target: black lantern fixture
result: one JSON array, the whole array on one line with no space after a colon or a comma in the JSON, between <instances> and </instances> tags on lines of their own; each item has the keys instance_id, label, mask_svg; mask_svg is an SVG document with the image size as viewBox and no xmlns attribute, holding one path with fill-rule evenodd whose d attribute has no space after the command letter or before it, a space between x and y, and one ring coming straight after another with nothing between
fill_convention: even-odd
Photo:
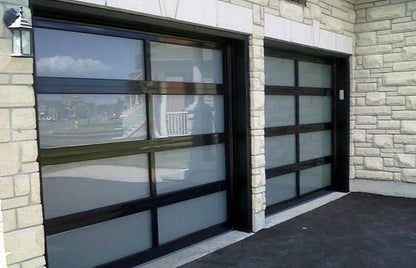
<instances>
[{"instance_id":1,"label":"black lantern fixture","mask_svg":"<svg viewBox=\"0 0 416 268\"><path fill-rule=\"evenodd\" d=\"M20 11L18 13L14 8L10 9L5 13L4 17L4 21L12 33L12 52L11 56L18 57L33 57L32 46L32 27L30 23L24 18L23 13L23 7L20 7Z\"/></svg>"}]
</instances>

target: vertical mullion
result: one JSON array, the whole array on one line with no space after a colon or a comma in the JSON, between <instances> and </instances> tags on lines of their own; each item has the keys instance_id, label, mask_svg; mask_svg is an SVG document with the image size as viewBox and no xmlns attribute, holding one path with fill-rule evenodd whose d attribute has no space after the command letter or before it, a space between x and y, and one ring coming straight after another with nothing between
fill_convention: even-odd
<instances>
[{"instance_id":1,"label":"vertical mullion","mask_svg":"<svg viewBox=\"0 0 416 268\"><path fill-rule=\"evenodd\" d=\"M300 121L299 116L299 94L295 94L295 125L298 126ZM295 141L296 159L296 163L300 163L300 154L299 133L298 131L295 135ZM299 90L299 61L295 59L295 90ZM299 198L300 194L300 171L296 171L296 194Z\"/></svg>"},{"instance_id":2,"label":"vertical mullion","mask_svg":"<svg viewBox=\"0 0 416 268\"><path fill-rule=\"evenodd\" d=\"M146 101L147 131L148 139L153 141L154 137L154 132L153 109L153 101L152 94L146 93ZM149 174L149 179L150 193L151 197L156 197L157 193L156 186L156 177L155 170L156 172L155 159L155 152L148 152ZM152 207L151 210L152 242L154 248L159 246L158 226L157 207ZM145 81L151 81L151 70L150 47L150 40L145 40L144 50L145 72Z\"/></svg>"}]
</instances>

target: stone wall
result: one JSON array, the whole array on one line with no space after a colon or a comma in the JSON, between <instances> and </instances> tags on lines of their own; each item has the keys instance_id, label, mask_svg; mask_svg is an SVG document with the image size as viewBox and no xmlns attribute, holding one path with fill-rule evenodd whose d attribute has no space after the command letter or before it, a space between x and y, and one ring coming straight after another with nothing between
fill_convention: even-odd
<instances>
[{"instance_id":1,"label":"stone wall","mask_svg":"<svg viewBox=\"0 0 416 268\"><path fill-rule=\"evenodd\" d=\"M391 187L404 183L416 183L416 34L416 1L407 0L395 1L356 0L355 8L357 19L355 27L356 43L355 69L353 73L354 86L352 93L351 141L352 139L350 165L353 190L361 191L356 180L362 179L369 180L392 181ZM413 192L416 197L416 187ZM403 195L398 192L394 195Z\"/></svg>"},{"instance_id":2,"label":"stone wall","mask_svg":"<svg viewBox=\"0 0 416 268\"><path fill-rule=\"evenodd\" d=\"M5 267L7 262L8 267L39 267L45 265L44 250L44 238L42 209L40 195L40 184L37 159L38 154L35 111L35 99L33 86L33 58L16 58L10 57L11 51L11 33L3 23L3 14L10 8L18 9L19 5L24 6L24 13L26 18L30 19L30 12L27 0L1 0L0 5L0 133L0 200L2 221L0 221L0 266Z\"/></svg>"}]
</instances>

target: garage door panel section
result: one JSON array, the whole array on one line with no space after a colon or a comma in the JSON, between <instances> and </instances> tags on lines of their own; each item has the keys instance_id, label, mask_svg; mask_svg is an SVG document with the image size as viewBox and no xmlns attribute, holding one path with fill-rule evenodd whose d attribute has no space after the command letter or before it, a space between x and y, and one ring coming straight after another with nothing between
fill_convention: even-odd
<instances>
[{"instance_id":1,"label":"garage door panel section","mask_svg":"<svg viewBox=\"0 0 416 268\"><path fill-rule=\"evenodd\" d=\"M230 162L229 142L226 100L231 91L226 88L229 84L224 77L228 77L225 58L226 43L152 35L94 26L81 26L70 23L48 21L39 19L34 21L35 29L37 111L40 137L40 153L48 267L86 267L116 263L138 263L216 233L228 225Z\"/></svg>"},{"instance_id":2,"label":"garage door panel section","mask_svg":"<svg viewBox=\"0 0 416 268\"><path fill-rule=\"evenodd\" d=\"M265 131L266 179L266 212L273 212L284 207L284 202L300 199L305 195L331 186L333 153L333 141L334 125L333 121L334 105L333 100L334 90L333 65L330 59L324 59L270 50L266 51L265 64L266 85L265 118Z\"/></svg>"}]
</instances>

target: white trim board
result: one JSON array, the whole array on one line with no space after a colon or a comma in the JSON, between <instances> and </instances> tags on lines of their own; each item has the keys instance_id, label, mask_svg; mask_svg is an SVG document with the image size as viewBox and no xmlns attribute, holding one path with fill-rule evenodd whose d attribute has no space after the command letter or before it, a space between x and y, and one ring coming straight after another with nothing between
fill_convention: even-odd
<instances>
[{"instance_id":1,"label":"white trim board","mask_svg":"<svg viewBox=\"0 0 416 268\"><path fill-rule=\"evenodd\" d=\"M374 180L354 179L350 179L350 192L361 192L393 196L401 197L416 198L416 183L410 183L394 181L378 181Z\"/></svg>"},{"instance_id":2,"label":"white trim board","mask_svg":"<svg viewBox=\"0 0 416 268\"><path fill-rule=\"evenodd\" d=\"M349 193L333 192L326 195L291 208L266 217L265 228L269 228L276 225L289 220L300 215L313 210L327 204L344 196Z\"/></svg>"},{"instance_id":3,"label":"white trim board","mask_svg":"<svg viewBox=\"0 0 416 268\"><path fill-rule=\"evenodd\" d=\"M288 19L265 13L265 32L264 30L265 37L311 47L333 51L352 55L353 49L353 41L351 37L321 29L319 21L314 20L312 25L309 25Z\"/></svg>"}]
</instances>

